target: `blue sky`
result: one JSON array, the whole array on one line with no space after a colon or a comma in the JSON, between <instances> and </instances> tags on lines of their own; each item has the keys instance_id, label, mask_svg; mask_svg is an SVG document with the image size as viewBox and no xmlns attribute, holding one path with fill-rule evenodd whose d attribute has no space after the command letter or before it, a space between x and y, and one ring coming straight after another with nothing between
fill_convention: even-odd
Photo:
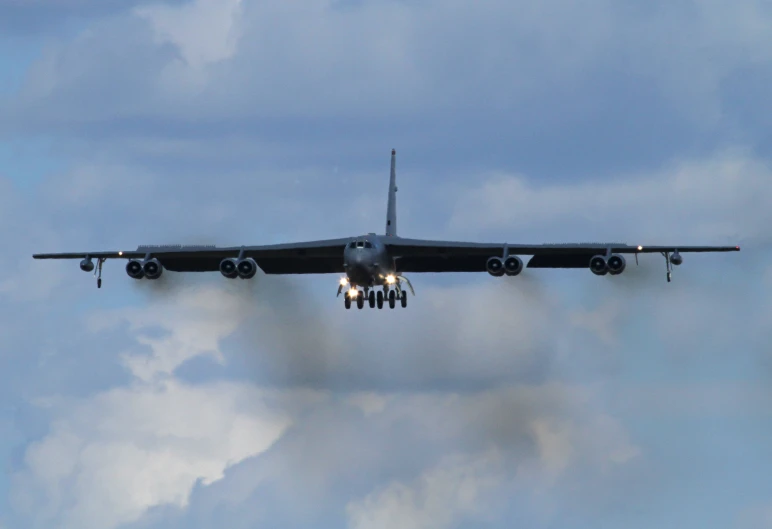
<instances>
[{"instance_id":1,"label":"blue sky","mask_svg":"<svg viewBox=\"0 0 772 529\"><path fill-rule=\"evenodd\" d=\"M770 379L772 175L767 91L772 52L768 37L772 14L764 2L515 2L502 0L397 2L202 0L167 2L39 1L27 6L0 0L0 217L3 223L0 290L0 455L7 471L0 476L0 528L311 527L384 528L512 527L712 527L746 529L772 527ZM527 272L512 280L467 274L411 277L418 293L406 311L345 311L335 295L337 277L257 277L252 284L168 273L156 283L131 281L118 263L106 263L102 290L72 262L32 262L32 252L129 248L156 243L256 244L343 236L383 230L390 148L397 148L399 228L403 236L520 242L622 241L634 244L741 244L740 254L687 256L668 285L661 256L646 256L619 277L598 277L581 270Z\"/></svg>"}]
</instances>

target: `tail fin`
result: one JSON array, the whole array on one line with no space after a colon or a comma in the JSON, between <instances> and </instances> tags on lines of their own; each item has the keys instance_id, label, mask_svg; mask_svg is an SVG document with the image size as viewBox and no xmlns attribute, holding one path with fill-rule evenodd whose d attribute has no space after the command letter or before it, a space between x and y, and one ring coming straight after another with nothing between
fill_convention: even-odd
<instances>
[{"instance_id":1,"label":"tail fin","mask_svg":"<svg viewBox=\"0 0 772 529\"><path fill-rule=\"evenodd\" d=\"M386 232L384 233L388 236L397 236L397 230L396 197L397 188L396 183L396 153L395 149L392 149L391 156L391 167L389 189L388 195L387 210Z\"/></svg>"}]
</instances>

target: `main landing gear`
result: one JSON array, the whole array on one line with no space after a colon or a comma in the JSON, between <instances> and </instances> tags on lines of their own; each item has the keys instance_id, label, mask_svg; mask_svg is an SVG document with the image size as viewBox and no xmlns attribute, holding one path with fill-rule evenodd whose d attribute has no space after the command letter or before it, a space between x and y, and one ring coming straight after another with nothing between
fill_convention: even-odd
<instances>
[{"instance_id":1,"label":"main landing gear","mask_svg":"<svg viewBox=\"0 0 772 529\"><path fill-rule=\"evenodd\" d=\"M356 289L351 289L344 293L344 307L349 310L354 302L359 310L364 308L366 301L370 308L375 308L382 309L386 302L389 308L394 309L397 305L397 301L403 308L407 307L408 296L406 291L402 290L398 291L394 289L386 291L385 289L376 291L368 289L364 291Z\"/></svg>"}]
</instances>

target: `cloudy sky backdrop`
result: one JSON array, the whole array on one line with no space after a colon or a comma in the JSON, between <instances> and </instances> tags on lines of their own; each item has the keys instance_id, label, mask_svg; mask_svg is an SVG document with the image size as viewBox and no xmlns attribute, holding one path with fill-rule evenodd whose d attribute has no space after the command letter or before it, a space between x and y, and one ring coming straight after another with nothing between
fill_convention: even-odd
<instances>
[{"instance_id":1,"label":"cloudy sky backdrop","mask_svg":"<svg viewBox=\"0 0 772 529\"><path fill-rule=\"evenodd\" d=\"M159 2L96 0L0 0L0 401L0 528L111 529L301 527L372 529L669 527L755 529L772 527L772 265L772 145L769 85L772 80L772 8L763 0L572 1L204 0ZM417 296L406 311L346 311L335 295L337 277L265 277L250 283L168 273L157 283L130 281L119 262L106 263L102 290L72 262L32 262L31 253L125 248L158 243L256 244L343 236L383 230L390 148L398 149L399 227L404 236L515 242L623 241L632 244L741 244L740 254L688 256L667 285L663 257L647 256L620 277L595 277L588 271L528 271L512 279L476 275L414 276Z\"/></svg>"}]
</instances>

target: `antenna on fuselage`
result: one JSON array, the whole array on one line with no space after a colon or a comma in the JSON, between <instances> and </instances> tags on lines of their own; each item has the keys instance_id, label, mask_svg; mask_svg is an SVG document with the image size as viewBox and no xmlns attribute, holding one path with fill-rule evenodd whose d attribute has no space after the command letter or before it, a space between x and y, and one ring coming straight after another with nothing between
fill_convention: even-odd
<instances>
[{"instance_id":1,"label":"antenna on fuselage","mask_svg":"<svg viewBox=\"0 0 772 529\"><path fill-rule=\"evenodd\" d=\"M389 187L387 206L386 236L397 236L397 231L396 197L397 188L396 181L396 150L392 148L391 157L391 167Z\"/></svg>"}]
</instances>

